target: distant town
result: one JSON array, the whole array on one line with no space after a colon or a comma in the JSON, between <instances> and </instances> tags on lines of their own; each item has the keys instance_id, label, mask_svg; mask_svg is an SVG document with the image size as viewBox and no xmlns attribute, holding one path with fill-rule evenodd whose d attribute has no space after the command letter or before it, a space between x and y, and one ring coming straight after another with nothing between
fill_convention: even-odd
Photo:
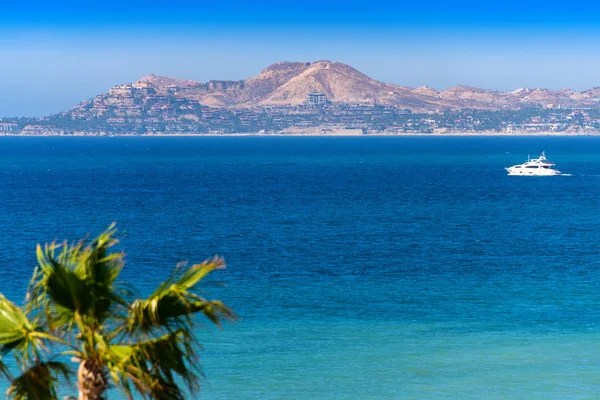
<instances>
[{"instance_id":1,"label":"distant town","mask_svg":"<svg viewBox=\"0 0 600 400\"><path fill-rule=\"evenodd\" d=\"M504 93L460 86L441 93L427 87L410 89L374 81L346 65L324 61L312 63L277 63L267 68L256 77L243 81L214 81L203 83L150 75L134 83L114 86L106 93L80 103L71 110L45 117L27 118L0 118L0 135L108 135L275 134L417 134L489 133L522 134L533 133L600 134L600 101L598 88L579 94L575 92L521 89L514 92ZM316 76L325 84L315 88L315 79L305 78ZM342 92L331 89L340 86L352 89ZM549 103L547 99L556 99L557 103ZM354 100L364 92L363 98ZM344 86L338 83L345 78Z\"/></svg>"},{"instance_id":2,"label":"distant town","mask_svg":"<svg viewBox=\"0 0 600 400\"><path fill-rule=\"evenodd\" d=\"M128 86L112 88L109 95L83 102L72 110L48 117L32 118L0 118L0 134L27 135L125 135L230 134L241 133L282 134L309 132L325 135L329 133L358 130L364 134L390 134L413 133L447 134L458 133L540 133L557 132L587 134L600 133L600 109L570 109L551 106L530 106L517 110L490 111L469 109L439 112L417 113L391 105L380 105L369 103L335 103L327 101L327 96L321 93L308 94L305 104L294 106L266 106L236 109L218 108L204 106L193 100L154 96L150 87L141 92L149 94L143 97L134 95Z\"/></svg>"}]
</instances>

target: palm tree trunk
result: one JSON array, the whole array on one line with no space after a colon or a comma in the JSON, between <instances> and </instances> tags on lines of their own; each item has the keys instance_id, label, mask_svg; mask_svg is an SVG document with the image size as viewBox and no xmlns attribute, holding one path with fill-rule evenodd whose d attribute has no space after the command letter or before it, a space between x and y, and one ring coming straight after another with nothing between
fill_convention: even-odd
<instances>
[{"instance_id":1,"label":"palm tree trunk","mask_svg":"<svg viewBox=\"0 0 600 400\"><path fill-rule=\"evenodd\" d=\"M78 381L77 385L79 390L79 395L78 400L99 400L103 399L103 394L107 388L106 378L101 367L95 363L88 360L84 360L80 362L78 372Z\"/></svg>"}]
</instances>

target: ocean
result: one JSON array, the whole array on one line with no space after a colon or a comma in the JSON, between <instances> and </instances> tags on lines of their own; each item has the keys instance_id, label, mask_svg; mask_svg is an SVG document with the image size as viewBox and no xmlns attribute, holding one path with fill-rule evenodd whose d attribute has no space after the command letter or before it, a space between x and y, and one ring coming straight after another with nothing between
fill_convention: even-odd
<instances>
[{"instance_id":1,"label":"ocean","mask_svg":"<svg viewBox=\"0 0 600 400\"><path fill-rule=\"evenodd\" d=\"M146 293L168 276L178 261L199 262L217 253L226 258L228 269L214 273L205 285L205 296L225 300L239 315L241 321L218 330L207 327L197 332L204 347L202 360L205 376L200 399L571 399L598 398L600 391L600 212L600 137L125 137L121 138L1 137L0 142L0 218L2 229L0 292L20 302L35 262L35 243L97 234L116 220L127 263L122 278ZM542 149L567 177L508 177L503 168L538 156Z\"/></svg>"}]
</instances>

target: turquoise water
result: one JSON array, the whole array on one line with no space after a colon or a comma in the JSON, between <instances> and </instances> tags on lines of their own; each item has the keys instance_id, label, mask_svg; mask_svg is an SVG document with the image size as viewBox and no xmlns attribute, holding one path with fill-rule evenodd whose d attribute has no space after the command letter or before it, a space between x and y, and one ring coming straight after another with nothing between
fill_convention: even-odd
<instances>
[{"instance_id":1,"label":"turquoise water","mask_svg":"<svg viewBox=\"0 0 600 400\"><path fill-rule=\"evenodd\" d=\"M210 328L198 333L205 346L203 361L206 376L201 399L533 399L596 398L600 390L600 290L599 261L600 137L463 138L442 137L270 138L223 138L0 138L0 216L3 244L0 248L2 292L14 299L22 298L35 258L34 243L100 232L112 221L118 221L128 264L122 276L147 292L168 275L178 260L197 262L218 252L229 264L206 288L210 295L224 300L238 312L242 320L219 331ZM504 168L543 151L570 177L507 177Z\"/></svg>"}]
</instances>

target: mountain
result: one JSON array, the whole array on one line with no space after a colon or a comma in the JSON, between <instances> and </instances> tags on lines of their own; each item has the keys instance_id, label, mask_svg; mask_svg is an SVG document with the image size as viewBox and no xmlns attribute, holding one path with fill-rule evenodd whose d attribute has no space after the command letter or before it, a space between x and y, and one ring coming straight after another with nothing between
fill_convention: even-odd
<instances>
[{"instance_id":1,"label":"mountain","mask_svg":"<svg viewBox=\"0 0 600 400\"><path fill-rule=\"evenodd\" d=\"M278 62L267 67L256 76L245 80L235 81L210 81L205 83L152 75L145 76L133 85L148 84L160 94L172 93L177 97L195 100L202 104L215 107L291 106L304 104L309 93L324 93L330 102L353 103L368 103L397 106L417 111L430 111L434 110L466 107L466 104L455 104L439 96L436 90L420 90L382 82L373 79L346 64L327 61L314 62Z\"/></svg>"},{"instance_id":2,"label":"mountain","mask_svg":"<svg viewBox=\"0 0 600 400\"><path fill-rule=\"evenodd\" d=\"M577 93L573 90L521 89L510 92L504 92L464 86L458 86L441 91L425 86L413 88L378 81L343 63L327 61L311 62L280 62L270 65L255 76L244 80L217 80L205 82L159 76L150 74L130 85L115 86L105 97L116 96L115 104L121 104L120 96L126 96L129 89L141 89L135 93L150 96L167 96L172 99L191 100L206 106L221 108L250 108L262 106L295 106L305 104L309 93L320 93L326 95L327 101L335 103L367 103L393 106L417 112L438 112L446 110L475 109L487 110L516 109L529 105L572 107L598 107L600 98L600 88Z\"/></svg>"}]
</instances>

